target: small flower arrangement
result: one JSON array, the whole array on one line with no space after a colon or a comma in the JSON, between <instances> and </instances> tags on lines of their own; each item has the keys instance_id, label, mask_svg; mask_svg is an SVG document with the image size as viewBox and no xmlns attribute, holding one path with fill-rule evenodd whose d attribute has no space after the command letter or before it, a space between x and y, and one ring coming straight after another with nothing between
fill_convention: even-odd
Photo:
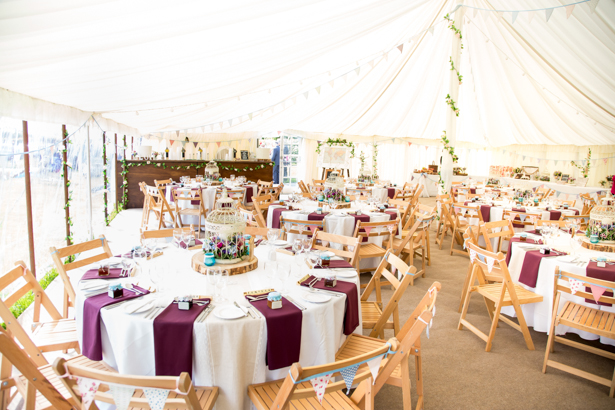
<instances>
[{"instance_id":1,"label":"small flower arrangement","mask_svg":"<svg viewBox=\"0 0 615 410\"><path fill-rule=\"evenodd\" d=\"M561 178L562 174L562 172L560 171L554 171L553 174L554 177L558 177Z\"/></svg>"},{"instance_id":2,"label":"small flower arrangement","mask_svg":"<svg viewBox=\"0 0 615 410\"><path fill-rule=\"evenodd\" d=\"M517 167L513 169L513 174L518 174L522 173L522 168L518 167Z\"/></svg>"},{"instance_id":3,"label":"small flower arrangement","mask_svg":"<svg viewBox=\"0 0 615 410\"><path fill-rule=\"evenodd\" d=\"M323 194L324 194L324 198L326 202L329 202L329 200L334 200L332 201L340 202L344 200L344 196L341 190L333 188L326 188Z\"/></svg>"},{"instance_id":4,"label":"small flower arrangement","mask_svg":"<svg viewBox=\"0 0 615 410\"><path fill-rule=\"evenodd\" d=\"M489 178L487 182L488 185L499 185L500 183L499 179L495 178Z\"/></svg>"},{"instance_id":5,"label":"small flower arrangement","mask_svg":"<svg viewBox=\"0 0 615 410\"><path fill-rule=\"evenodd\" d=\"M576 178L571 178L568 180L569 184L574 184L576 182Z\"/></svg>"},{"instance_id":6,"label":"small flower arrangement","mask_svg":"<svg viewBox=\"0 0 615 410\"><path fill-rule=\"evenodd\" d=\"M239 233L236 233L225 239L218 235L211 236L209 242L203 246L203 252L213 252L216 259L238 259L248 254L248 249L245 245L243 234Z\"/></svg>"},{"instance_id":7,"label":"small flower arrangement","mask_svg":"<svg viewBox=\"0 0 615 410\"><path fill-rule=\"evenodd\" d=\"M544 176L540 176L540 181L546 182L550 182L550 177L547 175L542 175Z\"/></svg>"},{"instance_id":8,"label":"small flower arrangement","mask_svg":"<svg viewBox=\"0 0 615 410\"><path fill-rule=\"evenodd\" d=\"M533 194L534 193L530 190L526 190L528 189L524 190L517 190L515 193L515 197L523 199L527 199L532 198Z\"/></svg>"},{"instance_id":9,"label":"small flower arrangement","mask_svg":"<svg viewBox=\"0 0 615 410\"><path fill-rule=\"evenodd\" d=\"M597 235L600 241L615 241L615 225L604 225L596 222L596 224L587 228L586 232L586 236L589 237L594 234Z\"/></svg>"}]
</instances>

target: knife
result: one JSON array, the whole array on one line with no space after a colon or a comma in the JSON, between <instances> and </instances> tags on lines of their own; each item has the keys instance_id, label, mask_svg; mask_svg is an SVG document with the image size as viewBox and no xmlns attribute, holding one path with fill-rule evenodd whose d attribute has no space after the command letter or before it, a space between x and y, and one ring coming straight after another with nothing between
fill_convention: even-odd
<instances>
[{"instance_id":1,"label":"knife","mask_svg":"<svg viewBox=\"0 0 615 410\"><path fill-rule=\"evenodd\" d=\"M248 315L248 313L235 301L234 300L234 305L238 308L244 313L244 317L247 317Z\"/></svg>"}]
</instances>

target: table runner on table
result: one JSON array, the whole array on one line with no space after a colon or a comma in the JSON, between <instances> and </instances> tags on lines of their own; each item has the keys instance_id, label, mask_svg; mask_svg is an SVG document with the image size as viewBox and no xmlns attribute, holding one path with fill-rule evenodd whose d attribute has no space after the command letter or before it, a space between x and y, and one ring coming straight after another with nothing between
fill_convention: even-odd
<instances>
[{"instance_id":1,"label":"table runner on table","mask_svg":"<svg viewBox=\"0 0 615 410\"><path fill-rule=\"evenodd\" d=\"M597 279L615 282L615 265L609 265L607 264L605 268L598 268L596 262L589 261L589 262L586 268L586 276ZM597 304L604 306L612 306L608 303L598 302L592 299L586 299L586 302ZM609 291L604 293L604 296L613 296L613 292ZM588 287L586 287L586 291L591 293L591 289Z\"/></svg>"},{"instance_id":2,"label":"table runner on table","mask_svg":"<svg viewBox=\"0 0 615 410\"><path fill-rule=\"evenodd\" d=\"M543 257L560 256L564 253L554 252L552 250L550 254L542 254L537 250L532 251L526 251L520 274L518 281L530 287L535 288L537 280L540 264Z\"/></svg>"},{"instance_id":3,"label":"table runner on table","mask_svg":"<svg viewBox=\"0 0 615 410\"><path fill-rule=\"evenodd\" d=\"M344 260L340 260L334 259L336 260L330 260L330 264L329 267L324 267L316 266L313 268L318 269L337 269L354 268L350 263Z\"/></svg>"},{"instance_id":4,"label":"table runner on table","mask_svg":"<svg viewBox=\"0 0 615 410\"><path fill-rule=\"evenodd\" d=\"M112 268L114 269L109 269L109 275L101 276L98 275L98 269L93 269L86 271L84 275L82 276L81 280L102 279L117 279L121 277L120 275L122 272L122 268Z\"/></svg>"},{"instance_id":5,"label":"table runner on table","mask_svg":"<svg viewBox=\"0 0 615 410\"><path fill-rule=\"evenodd\" d=\"M171 190L170 198L170 202L175 202L173 191L177 190L178 189L182 187L173 187ZM200 204L200 200L191 200L191 205L198 205ZM201 188L191 188L191 191L196 191L200 189Z\"/></svg>"},{"instance_id":6,"label":"table runner on table","mask_svg":"<svg viewBox=\"0 0 615 410\"><path fill-rule=\"evenodd\" d=\"M513 223L513 227L518 228L524 228L525 226L524 224L520 223L514 223L514 221L521 221L521 220L520 216L518 215L516 215L514 220ZM512 212L519 212L526 213L526 209L524 208L512 208ZM524 220L522 221L522 222L526 221Z\"/></svg>"},{"instance_id":7,"label":"table runner on table","mask_svg":"<svg viewBox=\"0 0 615 410\"><path fill-rule=\"evenodd\" d=\"M309 214L308 215L308 221L321 221L325 219L326 215L328 215L328 212L324 212L320 214L316 213L317 212L313 212Z\"/></svg>"},{"instance_id":8,"label":"table runner on table","mask_svg":"<svg viewBox=\"0 0 615 410\"><path fill-rule=\"evenodd\" d=\"M251 185L244 185L243 188L245 188L245 202L248 203L252 203L252 197L254 196L253 191L253 186Z\"/></svg>"},{"instance_id":9,"label":"table runner on table","mask_svg":"<svg viewBox=\"0 0 615 410\"><path fill-rule=\"evenodd\" d=\"M513 245L512 247L513 242L521 242L519 238L512 237L509 241L509 246L508 251L506 255L506 261L507 267L510 263L511 255L512 255ZM543 243L541 239L536 240L528 238L527 238L526 242L523 242L532 245L542 245Z\"/></svg>"},{"instance_id":10,"label":"table runner on table","mask_svg":"<svg viewBox=\"0 0 615 410\"><path fill-rule=\"evenodd\" d=\"M84 302L82 324L83 322L82 337L82 347L81 345L82 354L91 360L98 361L103 360L102 351L101 331L100 318L100 311L103 307L123 301L143 296L128 289L124 289L124 296L120 298L110 298L107 293L97 295L86 298ZM148 295L148 290L135 286L134 287Z\"/></svg>"},{"instance_id":11,"label":"table runner on table","mask_svg":"<svg viewBox=\"0 0 615 410\"><path fill-rule=\"evenodd\" d=\"M359 326L359 303L357 289L357 285L354 283L345 281L338 279L335 287L326 287L324 284L324 280L320 279L313 285L314 288L319 289L338 292L346 294L346 300L344 322L344 334L348 336ZM309 288L309 284L316 278L312 275L300 284Z\"/></svg>"},{"instance_id":12,"label":"table runner on table","mask_svg":"<svg viewBox=\"0 0 615 410\"><path fill-rule=\"evenodd\" d=\"M391 199L393 199L395 195L396 191L396 189L394 188L387 188L387 197Z\"/></svg>"},{"instance_id":13,"label":"table runner on table","mask_svg":"<svg viewBox=\"0 0 615 410\"><path fill-rule=\"evenodd\" d=\"M288 207L283 207L273 208L272 210L271 206L268 211L268 212L272 212L272 228L275 229L280 229L280 217L282 212L284 212L289 211Z\"/></svg>"},{"instance_id":14,"label":"table runner on table","mask_svg":"<svg viewBox=\"0 0 615 410\"><path fill-rule=\"evenodd\" d=\"M262 294L254 294L246 295L246 299L265 316L267 332L267 341L266 362L269 370L274 370L290 366L294 363L299 361L300 354L302 319L302 313L300 309L283 297L282 298L282 308L276 309L268 308L267 293ZM260 300L249 300L252 298L257 298L265 296Z\"/></svg>"},{"instance_id":15,"label":"table runner on table","mask_svg":"<svg viewBox=\"0 0 615 410\"><path fill-rule=\"evenodd\" d=\"M155 360L156 376L178 376L183 372L188 372L192 378L193 346L193 332L194 322L197 318L208 306L211 300L210 298L195 299L206 304L201 306L193 304L189 311L180 310L177 303L172 303L153 320L154 340Z\"/></svg>"}]
</instances>

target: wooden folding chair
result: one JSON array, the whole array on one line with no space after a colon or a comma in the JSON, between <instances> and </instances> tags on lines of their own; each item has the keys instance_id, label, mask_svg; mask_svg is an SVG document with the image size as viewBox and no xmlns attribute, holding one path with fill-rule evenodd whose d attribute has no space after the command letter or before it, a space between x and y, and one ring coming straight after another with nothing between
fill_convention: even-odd
<instances>
[{"instance_id":1,"label":"wooden folding chair","mask_svg":"<svg viewBox=\"0 0 615 410\"><path fill-rule=\"evenodd\" d=\"M176 227L183 227L182 216L193 216L198 218L198 232L201 232L202 219L206 218L208 210L205 208L201 188L187 190L174 190L172 193L175 205ZM191 205L198 205L199 208L182 208L180 205L180 201L184 202L189 201ZM198 204L194 203L198 201Z\"/></svg>"},{"instance_id":2,"label":"wooden folding chair","mask_svg":"<svg viewBox=\"0 0 615 410\"><path fill-rule=\"evenodd\" d=\"M583 204L583 208L581 212L581 214L586 215L590 213L594 206L596 206L596 201L591 197L589 193L585 193L580 195L580 199L582 200Z\"/></svg>"},{"instance_id":3,"label":"wooden folding chair","mask_svg":"<svg viewBox=\"0 0 615 410\"><path fill-rule=\"evenodd\" d=\"M503 220L509 220L513 223L513 228L518 228L524 230L529 227L533 227L535 223L541 217L538 215L524 212L520 212L508 210L504 210L503 215ZM521 226L514 226L516 225L523 225Z\"/></svg>"},{"instance_id":4,"label":"wooden folding chair","mask_svg":"<svg viewBox=\"0 0 615 410\"><path fill-rule=\"evenodd\" d=\"M165 196L165 191L166 187L162 185L157 187L145 185L145 193L148 197L149 201L147 214L145 224L147 227L149 224L149 217L151 212L153 212L159 220L158 229L160 229L164 222L164 217L167 213L171 216L173 226L176 224L175 215Z\"/></svg>"},{"instance_id":5,"label":"wooden folding chair","mask_svg":"<svg viewBox=\"0 0 615 410\"><path fill-rule=\"evenodd\" d=\"M17 408L12 405L21 398L24 400L23 409L28 410L70 410L74 408L74 402L69 392L64 387L50 365L46 364L38 367L26 353L5 330L0 329L0 357L2 372L1 378L2 390L0 398L3 408ZM70 362L93 368L110 371L115 371L101 361L91 361L84 356L79 355L68 360ZM20 374L12 373L13 366ZM15 387L15 391L12 395L9 390Z\"/></svg>"},{"instance_id":6,"label":"wooden folding chair","mask_svg":"<svg viewBox=\"0 0 615 410\"><path fill-rule=\"evenodd\" d=\"M305 183L301 180L298 183L298 185L300 189L303 194L310 194L310 192L307 187Z\"/></svg>"},{"instance_id":7,"label":"wooden folding chair","mask_svg":"<svg viewBox=\"0 0 615 410\"><path fill-rule=\"evenodd\" d=\"M248 226L259 227L266 228L266 226L261 226L260 224L261 220L257 216L257 211L253 209L250 210L241 205L238 205L238 210Z\"/></svg>"},{"instance_id":8,"label":"wooden folding chair","mask_svg":"<svg viewBox=\"0 0 615 410\"><path fill-rule=\"evenodd\" d=\"M316 186L320 186L324 187L324 183L327 181L323 179L324 180L314 180L312 181L312 185Z\"/></svg>"},{"instance_id":9,"label":"wooden folding chair","mask_svg":"<svg viewBox=\"0 0 615 410\"><path fill-rule=\"evenodd\" d=\"M264 195L262 196L252 197L253 205L256 212L256 215L259 226L267 226L266 220L268 209L272 202L272 195Z\"/></svg>"},{"instance_id":10,"label":"wooden folding chair","mask_svg":"<svg viewBox=\"0 0 615 410\"><path fill-rule=\"evenodd\" d=\"M416 388L418 399L415 410L423 409L424 399L422 365L422 353L420 335L435 313L435 305L437 294L441 288L440 283L434 282L421 300L396 336L402 347L395 356L389 356L379 372L385 377L377 380L374 386L377 392L385 384L402 387L403 409L412 409L410 372L409 361L410 356L415 356L415 370ZM354 333L348 336L336 355L336 361L340 361L366 353L385 343L385 341L374 337L365 336ZM355 391L352 398L360 404L364 393L362 384ZM364 364L358 370L362 370L368 366ZM378 333L379 329L375 327L372 331Z\"/></svg>"},{"instance_id":11,"label":"wooden folding chair","mask_svg":"<svg viewBox=\"0 0 615 410\"><path fill-rule=\"evenodd\" d=\"M570 207L574 207L576 202L575 200L564 200L558 199L557 202L558 200L561 204L565 204L569 206Z\"/></svg>"},{"instance_id":12,"label":"wooden folding chair","mask_svg":"<svg viewBox=\"0 0 615 410\"><path fill-rule=\"evenodd\" d=\"M259 179L257 182L257 197L265 195L271 195L275 189L273 186L273 181L263 181Z\"/></svg>"},{"instance_id":13,"label":"wooden folding chair","mask_svg":"<svg viewBox=\"0 0 615 410\"><path fill-rule=\"evenodd\" d=\"M377 237L383 239L383 244L391 244L391 238L397 233L399 222L399 218L392 221L374 222L366 222L358 221L355 226L353 237L358 238L360 245L355 267L359 273L374 271L374 268L360 268L360 263L362 259L379 258L383 258L389 248L384 248L374 243L367 242L363 242L363 238L372 238Z\"/></svg>"},{"instance_id":14,"label":"wooden folding chair","mask_svg":"<svg viewBox=\"0 0 615 410\"><path fill-rule=\"evenodd\" d=\"M415 265L414 260L415 255L421 257L422 261L422 265L421 270L412 275L410 279L411 286L414 286L414 280L420 276L424 278L426 274L426 268L429 264L427 260L427 245L428 241L427 232L429 226L435 217L435 215L430 216L425 218L419 215L416 220L415 224L409 230L404 233L402 239L393 237L390 247L394 254L402 259L406 263L411 266Z\"/></svg>"},{"instance_id":15,"label":"wooden folding chair","mask_svg":"<svg viewBox=\"0 0 615 410\"><path fill-rule=\"evenodd\" d=\"M373 329L369 336L384 339L384 329L393 329L396 335L400 329L399 313L398 304L406 289L417 272L414 266L409 266L389 250L380 263L361 296L361 306L363 329ZM389 284L393 287L394 291L386 306L382 310L381 282L381 278L385 278ZM371 301L368 300L374 290L376 293L376 301ZM399 273L402 279L397 278L394 273L396 269ZM391 265L391 270L387 269L387 265Z\"/></svg>"},{"instance_id":16,"label":"wooden folding chair","mask_svg":"<svg viewBox=\"0 0 615 410\"><path fill-rule=\"evenodd\" d=\"M284 184L282 183L281 183L276 187L274 187L274 191L272 193L272 199L275 201L279 201L280 199L280 197L284 188Z\"/></svg>"},{"instance_id":17,"label":"wooden folding chair","mask_svg":"<svg viewBox=\"0 0 615 410\"><path fill-rule=\"evenodd\" d=\"M403 201L409 203L411 203L410 202L414 196L414 189L410 189L412 190L397 190L393 198L395 200Z\"/></svg>"},{"instance_id":18,"label":"wooden folding chair","mask_svg":"<svg viewBox=\"0 0 615 410\"><path fill-rule=\"evenodd\" d=\"M420 185L417 185L415 190L414 191L412 199L410 201L412 209L414 209L419 203L419 199L424 189L424 186Z\"/></svg>"},{"instance_id":19,"label":"wooden folding chair","mask_svg":"<svg viewBox=\"0 0 615 410\"><path fill-rule=\"evenodd\" d=\"M213 409L219 393L218 387L199 387L193 386L192 381L188 373L184 372L177 376L148 376L122 375L108 371L93 369L75 364L58 357L52 365L53 370L59 377L61 382L70 393L77 409L82 410L89 410L83 405L81 393L77 383L77 378L86 378L100 383L93 400L115 405L115 400L109 389L111 385L119 385L135 389L128 405L129 408L151 408L145 393L145 389L157 389L169 391L164 404L164 408L173 409L208 410ZM94 401L88 409L95 410L99 409Z\"/></svg>"},{"instance_id":20,"label":"wooden folding chair","mask_svg":"<svg viewBox=\"0 0 615 410\"><path fill-rule=\"evenodd\" d=\"M391 206L395 206L399 211L399 218L403 226L408 222L409 216L411 213L412 208L411 203L400 199L392 199L388 198L388 204Z\"/></svg>"},{"instance_id":21,"label":"wooden folding chair","mask_svg":"<svg viewBox=\"0 0 615 410\"><path fill-rule=\"evenodd\" d=\"M483 223L480 227L481 232L484 238L486 245L486 249L491 252L500 252L507 253L507 251L502 250L502 245L505 240L510 240L514 236L515 232L511 220L502 220L500 221L495 221ZM493 239L497 239L497 245L495 250L491 241Z\"/></svg>"},{"instance_id":22,"label":"wooden folding chair","mask_svg":"<svg viewBox=\"0 0 615 410\"><path fill-rule=\"evenodd\" d=\"M57 249L51 246L50 250L52 259L62 281L64 286L63 307L62 318L68 318L68 310L70 306L74 307L75 299L76 295L68 274L69 271L76 269L113 256L105 237L102 235L97 239ZM102 253L76 261L65 264L62 259L85 252L100 249Z\"/></svg>"},{"instance_id":23,"label":"wooden folding chair","mask_svg":"<svg viewBox=\"0 0 615 410\"><path fill-rule=\"evenodd\" d=\"M519 285L512 282L505 260L505 256L500 252L496 254L485 250L468 241L467 246L469 250L472 267L472 271L459 322L458 329L462 330L464 326L481 338L487 343L484 351L490 352L499 321L506 323L523 334L528 350L534 350L534 345L520 305L540 302L544 300L542 296L528 290ZM468 322L466 318L471 296L475 292L483 297L492 321L489 336ZM515 323L510 319L501 315L501 309L506 306L513 306L519 323ZM477 279L479 285L473 285Z\"/></svg>"},{"instance_id":24,"label":"wooden folding chair","mask_svg":"<svg viewBox=\"0 0 615 410\"><path fill-rule=\"evenodd\" d=\"M450 255L456 253L468 256L467 249L455 249L454 246L455 242L460 243L463 247L463 234L468 226L472 225L473 221L478 226L484 223L480 209L480 208L459 204L455 204L452 208L454 224L453 231L453 236L451 243Z\"/></svg>"},{"instance_id":25,"label":"wooden folding chair","mask_svg":"<svg viewBox=\"0 0 615 410\"><path fill-rule=\"evenodd\" d=\"M351 265L356 266L356 261L358 257L359 245L359 239L357 238L333 234L322 231L316 231L312 238L312 249L326 251L330 251L336 255L343 258L348 261ZM338 249L328 246L332 243L338 244L342 245L342 249Z\"/></svg>"},{"instance_id":26,"label":"wooden folding chair","mask_svg":"<svg viewBox=\"0 0 615 410\"><path fill-rule=\"evenodd\" d=\"M11 291L12 287L20 286L0 301L0 315L11 335L17 339L27 353L38 366L48 364L42 353L74 349L79 354L80 350L78 342L76 324L74 319L63 319L35 277L23 261L17 261L15 267L2 276L0 280L0 293L4 294ZM13 314L10 309L16 302L30 291L34 294L32 333L30 337ZM40 322L41 307L46 310L52 320L48 322Z\"/></svg>"},{"instance_id":27,"label":"wooden folding chair","mask_svg":"<svg viewBox=\"0 0 615 410\"><path fill-rule=\"evenodd\" d=\"M560 221L572 221L578 224L581 230L586 230L589 223L590 218L590 214L574 215L564 215L562 214L561 218L560 216Z\"/></svg>"},{"instance_id":28,"label":"wooden folding chair","mask_svg":"<svg viewBox=\"0 0 615 410\"><path fill-rule=\"evenodd\" d=\"M194 225L191 225L187 227L177 228L172 228L156 230L140 229L140 236L142 244L143 240L150 239L154 239L169 238L173 237L173 232L180 229L185 233L191 234L195 237Z\"/></svg>"},{"instance_id":29,"label":"wooden folding chair","mask_svg":"<svg viewBox=\"0 0 615 410\"><path fill-rule=\"evenodd\" d=\"M171 179L168 179L164 180L154 180L154 185L159 188L166 188L167 184L168 185L174 184L174 181Z\"/></svg>"},{"instance_id":30,"label":"wooden folding chair","mask_svg":"<svg viewBox=\"0 0 615 410\"><path fill-rule=\"evenodd\" d=\"M320 221L299 220L284 218L283 215L280 215L280 225L282 233L282 239L287 240L288 234L303 235L310 237L318 230L324 231L324 220Z\"/></svg>"},{"instance_id":31,"label":"wooden folding chair","mask_svg":"<svg viewBox=\"0 0 615 410\"><path fill-rule=\"evenodd\" d=\"M369 368L365 368L356 372L352 384L360 383L366 389L357 398L349 397L341 390L347 388L344 380L335 381L331 379L326 388L324 395L320 404L310 380L325 375L339 375L348 369L379 357L397 352L400 343L393 337L386 343L382 343L374 349L366 353L332 363L304 368L297 362L292 365L285 379L262 383L248 386L248 396L257 410L269 410L274 409L287 410L319 410L323 409L356 410L374 410L374 403L373 384L383 376L379 373L375 381Z\"/></svg>"},{"instance_id":32,"label":"wooden folding chair","mask_svg":"<svg viewBox=\"0 0 615 410\"><path fill-rule=\"evenodd\" d=\"M142 228L147 225L146 220L147 222L147 217L149 216L150 198L147 192L146 186L146 182L140 182L139 185L140 191L143 193L144 197L143 207L142 211L141 228Z\"/></svg>"},{"instance_id":33,"label":"wooden folding chair","mask_svg":"<svg viewBox=\"0 0 615 410\"><path fill-rule=\"evenodd\" d=\"M615 282L597 279L560 270L559 266L555 269L554 282L554 294L551 321L542 372L545 374L548 366L561 370L606 386L610 388L609 395L612 399L615 395L615 371L612 379L608 379L562 363L549 359L550 354L554 352L554 343L557 342L610 359L615 361L615 353L568 339L556 335L556 326L561 325L615 340L615 313L603 310L598 307L590 307L583 303L579 303L572 300L562 301L562 294L569 294L592 300L596 300L589 287L594 287L615 291ZM615 303L615 297L602 294L597 301L611 305ZM584 284L575 292L571 289L573 285ZM563 307L559 309L560 303L564 303Z\"/></svg>"},{"instance_id":34,"label":"wooden folding chair","mask_svg":"<svg viewBox=\"0 0 615 410\"><path fill-rule=\"evenodd\" d=\"M536 220L535 225L533 226L538 227L545 225L552 225L556 224L561 228L566 228L567 226L570 222L566 220L559 220L555 221L549 220Z\"/></svg>"},{"instance_id":35,"label":"wooden folding chair","mask_svg":"<svg viewBox=\"0 0 615 410\"><path fill-rule=\"evenodd\" d=\"M454 228L454 222L451 215L451 207L453 202L449 194L437 195L437 202L440 207L440 218L437 225L436 230L436 237L435 242L439 245L439 249L442 249L443 241L449 229L454 236L453 226Z\"/></svg>"},{"instance_id":36,"label":"wooden folding chair","mask_svg":"<svg viewBox=\"0 0 615 410\"><path fill-rule=\"evenodd\" d=\"M252 237L260 236L264 239L266 239L269 228L263 227L247 226L245 230L245 234L248 234L254 236Z\"/></svg>"}]
</instances>

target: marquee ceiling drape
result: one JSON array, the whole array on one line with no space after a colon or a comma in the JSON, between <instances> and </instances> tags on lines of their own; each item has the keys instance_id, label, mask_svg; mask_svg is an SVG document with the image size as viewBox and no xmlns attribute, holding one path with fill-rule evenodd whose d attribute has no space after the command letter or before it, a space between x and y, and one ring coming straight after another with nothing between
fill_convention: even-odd
<instances>
[{"instance_id":1,"label":"marquee ceiling drape","mask_svg":"<svg viewBox=\"0 0 615 410\"><path fill-rule=\"evenodd\" d=\"M33 97L26 103L22 97L0 103L0 115L29 117L43 114L39 105L51 103L69 107L137 129L142 133L190 133L194 140L207 140L209 135L245 135L290 128L305 135L341 135L350 138L407 138L438 139L444 128L452 35L443 17L459 4L453 0L267 0L193 1L27 0L0 2L0 86L7 98L23 95ZM570 8L571 0L464 0L461 7L464 19L462 60L458 68L463 77L459 100L458 141L487 146L518 144L549 144L596 145L615 144L615 2L609 0L581 2ZM555 7L548 19L544 8Z\"/></svg>"}]
</instances>

